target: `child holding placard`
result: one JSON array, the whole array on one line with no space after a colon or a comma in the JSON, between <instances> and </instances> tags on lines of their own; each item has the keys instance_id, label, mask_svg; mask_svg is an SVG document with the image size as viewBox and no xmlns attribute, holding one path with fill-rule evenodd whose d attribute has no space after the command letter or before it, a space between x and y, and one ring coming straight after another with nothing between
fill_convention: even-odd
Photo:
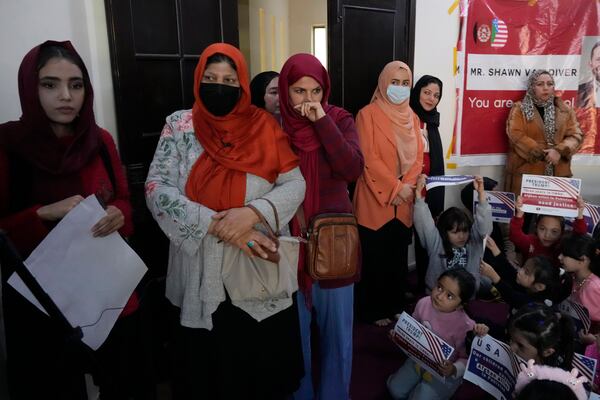
<instances>
[{"instance_id":1,"label":"child holding placard","mask_svg":"<svg viewBox=\"0 0 600 400\"><path fill-rule=\"evenodd\" d=\"M487 201L485 193L483 180L481 176L475 176L474 187L478 193L479 203L475 212L475 223L465 211L455 207L447 208L439 217L436 225L422 195L422 191L426 183L426 176L422 175L418 178L415 192L414 225L419 237L429 256L429 263L425 280L428 292L435 288L438 276L444 271L457 268L463 268L472 274L476 281L477 289L480 281L479 264L483 254L483 238L492 232L492 223L491 208Z\"/></svg>"},{"instance_id":2,"label":"child holding placard","mask_svg":"<svg viewBox=\"0 0 600 400\"><path fill-rule=\"evenodd\" d=\"M465 339L468 332L472 331L483 337L488 331L487 325L477 324L465 313L463 306L473 295L475 291L475 279L470 273L463 269L459 268L445 271L439 278L432 294L421 299L416 305L413 317L441 338L455 349L450 359L443 365L445 382L436 379L417 364L412 359L408 359L401 368L388 378L387 385L390 393L394 399L403 399L409 397L414 400L447 399L451 397L461 382L464 372L467 358Z\"/></svg>"},{"instance_id":3,"label":"child holding placard","mask_svg":"<svg viewBox=\"0 0 600 400\"><path fill-rule=\"evenodd\" d=\"M536 229L534 234L525 234L522 230L524 221L522 208L523 204L521 196L518 196L515 205L515 215L510 224L510 230L509 237L523 256L522 265L530 257L540 255L547 256L556 266L560 265L557 258L560 251L559 245L564 233L565 222L563 217L539 214L536 218ZM580 235L586 234L587 230L587 226L583 216L583 211L585 208L585 203L580 196L578 199L578 215L573 224L573 233Z\"/></svg>"}]
</instances>

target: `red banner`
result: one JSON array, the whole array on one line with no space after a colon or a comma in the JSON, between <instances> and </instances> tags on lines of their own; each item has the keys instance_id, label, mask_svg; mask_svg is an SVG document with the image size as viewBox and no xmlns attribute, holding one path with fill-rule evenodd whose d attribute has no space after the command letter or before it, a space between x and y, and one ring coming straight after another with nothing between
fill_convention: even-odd
<instances>
[{"instance_id":1,"label":"red banner","mask_svg":"<svg viewBox=\"0 0 600 400\"><path fill-rule=\"evenodd\" d=\"M554 76L556 92L566 103L575 108L581 129L584 133L584 144L573 162L583 164L600 164L600 47L593 48L600 40L600 2L589 0L470 0L462 14L459 44L458 107L455 128L454 157L458 165L503 165L507 148L506 121L513 102L523 99L528 77L535 69L547 69Z\"/></svg>"}]
</instances>

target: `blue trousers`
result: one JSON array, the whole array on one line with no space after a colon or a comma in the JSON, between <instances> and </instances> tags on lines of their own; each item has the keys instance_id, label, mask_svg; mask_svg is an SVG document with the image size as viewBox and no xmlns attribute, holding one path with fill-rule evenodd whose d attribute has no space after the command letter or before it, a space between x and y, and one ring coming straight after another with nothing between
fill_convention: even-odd
<instances>
[{"instance_id":1,"label":"blue trousers","mask_svg":"<svg viewBox=\"0 0 600 400\"><path fill-rule=\"evenodd\" d=\"M447 377L444 382L437 379L416 364L413 360L408 358L402 367L389 377L387 381L387 387L393 399L398 400L404 399L417 400L442 400L449 399L454 393L462 381L462 378Z\"/></svg>"},{"instance_id":2,"label":"blue trousers","mask_svg":"<svg viewBox=\"0 0 600 400\"><path fill-rule=\"evenodd\" d=\"M298 291L298 306L304 361L305 375L298 390L293 395L294 400L344 400L349 399L349 394L352 365L353 296L354 284L334 289L322 289L316 281L312 287L312 301L316 314L316 322L318 326L320 342L320 385L315 392L312 381L311 332L310 328L312 316L311 311L306 307L304 295Z\"/></svg>"}]
</instances>

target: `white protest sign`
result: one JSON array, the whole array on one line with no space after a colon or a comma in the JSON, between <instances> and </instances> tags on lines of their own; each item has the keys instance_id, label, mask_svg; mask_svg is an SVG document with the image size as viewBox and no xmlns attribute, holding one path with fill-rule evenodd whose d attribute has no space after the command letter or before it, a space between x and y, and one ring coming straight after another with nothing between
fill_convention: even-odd
<instances>
[{"instance_id":1,"label":"white protest sign","mask_svg":"<svg viewBox=\"0 0 600 400\"><path fill-rule=\"evenodd\" d=\"M564 178L548 176L532 175L524 174L522 178L521 192L521 196L523 204L522 211L530 213L552 215L567 217L576 217L578 213L577 204L577 199L580 194L581 188L581 180L574 178Z\"/></svg>"},{"instance_id":2,"label":"white protest sign","mask_svg":"<svg viewBox=\"0 0 600 400\"><path fill-rule=\"evenodd\" d=\"M474 175L445 175L443 176L432 176L426 178L426 190L441 186L449 186L467 184L474 181Z\"/></svg>"},{"instance_id":3,"label":"white protest sign","mask_svg":"<svg viewBox=\"0 0 600 400\"><path fill-rule=\"evenodd\" d=\"M455 349L440 338L404 311L397 322L393 332L392 339L407 355L437 378L444 381L444 377L441 374L441 366L452 354Z\"/></svg>"},{"instance_id":4,"label":"white protest sign","mask_svg":"<svg viewBox=\"0 0 600 400\"><path fill-rule=\"evenodd\" d=\"M520 370L520 365L526 362L515 355L507 344L499 341L488 335L482 337L476 337L472 344L471 351L464 376L464 379L472 382L497 399L504 400L512 399L512 394L516 382L516 378Z\"/></svg>"}]
</instances>

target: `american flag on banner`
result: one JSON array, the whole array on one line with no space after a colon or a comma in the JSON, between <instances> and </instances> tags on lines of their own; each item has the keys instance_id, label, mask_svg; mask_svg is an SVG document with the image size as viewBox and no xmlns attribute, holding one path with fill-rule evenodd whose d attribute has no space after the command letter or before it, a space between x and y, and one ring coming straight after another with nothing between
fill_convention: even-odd
<instances>
[{"instance_id":1,"label":"american flag on banner","mask_svg":"<svg viewBox=\"0 0 600 400\"><path fill-rule=\"evenodd\" d=\"M442 373L442 364L452 356L454 348L414 318L403 311L394 328L394 332L391 338L408 356L439 380L444 381L445 379Z\"/></svg>"},{"instance_id":2,"label":"american flag on banner","mask_svg":"<svg viewBox=\"0 0 600 400\"><path fill-rule=\"evenodd\" d=\"M508 38L508 29L505 22L497 17L492 20L492 31L491 46L500 48L505 46Z\"/></svg>"},{"instance_id":3,"label":"american flag on banner","mask_svg":"<svg viewBox=\"0 0 600 400\"><path fill-rule=\"evenodd\" d=\"M572 368L577 368L581 375L587 378L590 383L593 382L594 377L596 369L597 360L585 356L577 353L574 353L572 364Z\"/></svg>"},{"instance_id":4,"label":"american flag on banner","mask_svg":"<svg viewBox=\"0 0 600 400\"><path fill-rule=\"evenodd\" d=\"M503 348L509 356L514 377L516 378L521 370L521 365L526 365L526 361L516 355L512 350L509 345L500 341L496 340L497 344Z\"/></svg>"},{"instance_id":5,"label":"american flag on banner","mask_svg":"<svg viewBox=\"0 0 600 400\"><path fill-rule=\"evenodd\" d=\"M578 331L583 329L583 333L588 333L591 325L591 322L588 310L582 305L573 301L567 299L559 304L559 310L563 313L572 317L576 326Z\"/></svg>"},{"instance_id":6,"label":"american flag on banner","mask_svg":"<svg viewBox=\"0 0 600 400\"><path fill-rule=\"evenodd\" d=\"M546 177L548 181L553 183L565 192L570 197L576 198L579 194L580 190L580 186L576 179L571 179L556 177Z\"/></svg>"},{"instance_id":7,"label":"american flag on banner","mask_svg":"<svg viewBox=\"0 0 600 400\"><path fill-rule=\"evenodd\" d=\"M427 329L423 329L422 333L425 337L429 345L432 354L435 361L441 364L452 354L453 348L449 346L438 337L431 332Z\"/></svg>"}]
</instances>

